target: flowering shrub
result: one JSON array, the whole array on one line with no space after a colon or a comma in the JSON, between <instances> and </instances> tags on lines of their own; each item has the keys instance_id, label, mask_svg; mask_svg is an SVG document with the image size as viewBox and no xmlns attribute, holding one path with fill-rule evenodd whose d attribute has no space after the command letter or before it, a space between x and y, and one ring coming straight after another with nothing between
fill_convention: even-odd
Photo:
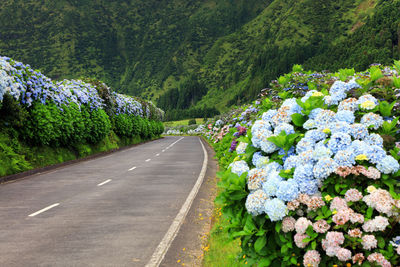
<instances>
[{"instance_id":1,"label":"flowering shrub","mask_svg":"<svg viewBox=\"0 0 400 267\"><path fill-rule=\"evenodd\" d=\"M270 100L263 100L267 105L261 104L259 115L245 136L237 138L236 151L232 150L233 156L216 155L232 159L226 171L220 173L222 192L217 198L230 222L228 230L233 238L240 236L244 262L261 266L284 266L300 264L307 266L321 266L355 264L366 266L390 266L400 264L399 246L400 234L400 192L398 188L400 149L395 145L399 138L399 116L397 88L400 88L398 73L400 65L392 68L372 67L365 73L356 73L352 70L342 70L335 74L321 74L303 73L299 66L290 74L285 75L272 85L283 90L278 95L281 100L271 104ZM233 134L224 136L221 142L215 144L216 150L234 139ZM381 91L385 89L385 98L377 98ZM307 88L303 88L306 79Z\"/></svg>"},{"instance_id":2,"label":"flowering shrub","mask_svg":"<svg viewBox=\"0 0 400 267\"><path fill-rule=\"evenodd\" d=\"M137 135L147 138L161 134L164 129L160 120L164 117L164 112L156 107L150 102L146 102L139 99L114 92L103 83L89 79L85 82L80 80L66 80L55 82L43 75L40 71L34 70L29 66L6 57L0 57L0 113L8 115L0 117L0 123L7 128L13 128L19 132L21 138L35 145L60 145L67 146L74 145L80 142L96 143L107 137L112 129L120 136L130 137Z\"/></svg>"}]
</instances>

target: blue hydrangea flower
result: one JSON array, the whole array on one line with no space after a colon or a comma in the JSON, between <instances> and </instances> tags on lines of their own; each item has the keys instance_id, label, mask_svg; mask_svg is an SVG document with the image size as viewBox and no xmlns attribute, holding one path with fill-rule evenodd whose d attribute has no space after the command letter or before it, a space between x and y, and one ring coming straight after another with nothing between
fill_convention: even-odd
<instances>
[{"instance_id":1,"label":"blue hydrangea flower","mask_svg":"<svg viewBox=\"0 0 400 267\"><path fill-rule=\"evenodd\" d=\"M375 130L382 126L383 124L383 118L379 115L371 112L366 114L362 117L360 122L367 127L370 127Z\"/></svg>"},{"instance_id":2,"label":"blue hydrangea flower","mask_svg":"<svg viewBox=\"0 0 400 267\"><path fill-rule=\"evenodd\" d=\"M381 147L383 147L383 139L379 134L373 133L369 135L363 140L368 144L371 145L375 145Z\"/></svg>"},{"instance_id":3,"label":"blue hydrangea flower","mask_svg":"<svg viewBox=\"0 0 400 267\"><path fill-rule=\"evenodd\" d=\"M269 154L274 152L279 149L275 144L267 140L262 140L260 143L261 150L266 153Z\"/></svg>"},{"instance_id":4,"label":"blue hydrangea flower","mask_svg":"<svg viewBox=\"0 0 400 267\"><path fill-rule=\"evenodd\" d=\"M312 120L316 119L317 115L324 109L318 108L314 108L316 109L313 109L310 113L308 117L311 119L314 119Z\"/></svg>"},{"instance_id":5,"label":"blue hydrangea flower","mask_svg":"<svg viewBox=\"0 0 400 267\"><path fill-rule=\"evenodd\" d=\"M298 155L299 154L306 151L314 149L315 143L313 140L305 138L303 138L297 143L296 147L296 151Z\"/></svg>"},{"instance_id":6,"label":"blue hydrangea flower","mask_svg":"<svg viewBox=\"0 0 400 267\"><path fill-rule=\"evenodd\" d=\"M317 161L321 159L322 158L331 157L333 153L329 148L322 143L323 144L318 143L318 145L316 145L312 156L314 161Z\"/></svg>"},{"instance_id":7,"label":"blue hydrangea flower","mask_svg":"<svg viewBox=\"0 0 400 267\"><path fill-rule=\"evenodd\" d=\"M357 157L357 155L359 155L363 154L367 154L370 148L369 147L370 145L363 141L359 140L354 140L351 145L349 149L351 149Z\"/></svg>"},{"instance_id":8,"label":"blue hydrangea flower","mask_svg":"<svg viewBox=\"0 0 400 267\"><path fill-rule=\"evenodd\" d=\"M311 149L306 151L305 151L297 155L297 166L300 165L310 164L314 164L313 150Z\"/></svg>"},{"instance_id":9,"label":"blue hydrangea flower","mask_svg":"<svg viewBox=\"0 0 400 267\"><path fill-rule=\"evenodd\" d=\"M296 167L298 163L298 156L294 155L287 157L286 160L284 162L284 168L285 170L289 170Z\"/></svg>"},{"instance_id":10,"label":"blue hydrangea flower","mask_svg":"<svg viewBox=\"0 0 400 267\"><path fill-rule=\"evenodd\" d=\"M264 209L266 214L268 215L271 221L279 221L283 219L288 213L288 210L285 204L282 200L275 198L273 199L269 199L265 201Z\"/></svg>"},{"instance_id":11,"label":"blue hydrangea flower","mask_svg":"<svg viewBox=\"0 0 400 267\"><path fill-rule=\"evenodd\" d=\"M279 135L283 130L287 135L295 133L294 128L291 124L286 123L282 123L280 124L279 124L275 127L274 132L275 135Z\"/></svg>"},{"instance_id":12,"label":"blue hydrangea flower","mask_svg":"<svg viewBox=\"0 0 400 267\"><path fill-rule=\"evenodd\" d=\"M236 149L237 154L244 154L247 148L248 144L249 143L244 142L240 142Z\"/></svg>"},{"instance_id":13,"label":"blue hydrangea flower","mask_svg":"<svg viewBox=\"0 0 400 267\"><path fill-rule=\"evenodd\" d=\"M316 163L313 170L314 176L315 178L320 179L322 180L326 178L335 171L338 166L336 162L333 159L329 158L322 158Z\"/></svg>"},{"instance_id":14,"label":"blue hydrangea flower","mask_svg":"<svg viewBox=\"0 0 400 267\"><path fill-rule=\"evenodd\" d=\"M298 185L300 193L303 193L309 195L313 195L319 192L319 185L318 180L314 179L303 179L305 180L296 181Z\"/></svg>"},{"instance_id":15,"label":"blue hydrangea flower","mask_svg":"<svg viewBox=\"0 0 400 267\"><path fill-rule=\"evenodd\" d=\"M281 181L278 185L278 186L276 194L277 198L278 198L284 201L291 201L297 199L297 198L299 194L298 184L293 179L289 179L291 180Z\"/></svg>"},{"instance_id":16,"label":"blue hydrangea flower","mask_svg":"<svg viewBox=\"0 0 400 267\"><path fill-rule=\"evenodd\" d=\"M355 165L355 156L352 150L348 149L349 150L342 150L338 151L334 157L334 161L338 164L339 167L350 167L354 165Z\"/></svg>"},{"instance_id":17,"label":"blue hydrangea flower","mask_svg":"<svg viewBox=\"0 0 400 267\"><path fill-rule=\"evenodd\" d=\"M319 141L324 140L327 138L327 134L326 134L320 130L310 130L305 133L305 139L311 140L315 143Z\"/></svg>"},{"instance_id":18,"label":"blue hydrangea flower","mask_svg":"<svg viewBox=\"0 0 400 267\"><path fill-rule=\"evenodd\" d=\"M262 184L262 188L263 190L269 198L270 197L275 196L278 188L279 183L282 181L282 177L279 176L279 172L275 171L274 171L270 173L269 174L266 181L263 183Z\"/></svg>"},{"instance_id":19,"label":"blue hydrangea flower","mask_svg":"<svg viewBox=\"0 0 400 267\"><path fill-rule=\"evenodd\" d=\"M341 101L338 107L338 111L347 110L352 111L354 112L358 110L358 100L355 98L348 98L342 101Z\"/></svg>"},{"instance_id":20,"label":"blue hydrangea flower","mask_svg":"<svg viewBox=\"0 0 400 267\"><path fill-rule=\"evenodd\" d=\"M367 137L368 135L368 130L366 126L365 128L365 125L358 123L356 123L351 125L351 128L349 132L354 138L355 139L359 139L361 140Z\"/></svg>"},{"instance_id":21,"label":"blue hydrangea flower","mask_svg":"<svg viewBox=\"0 0 400 267\"><path fill-rule=\"evenodd\" d=\"M373 102L375 105L375 106L379 104L378 100L376 98L369 94L367 94L362 96L358 99L357 103L358 105L362 105L364 102L369 101Z\"/></svg>"},{"instance_id":22,"label":"blue hydrangea flower","mask_svg":"<svg viewBox=\"0 0 400 267\"><path fill-rule=\"evenodd\" d=\"M271 122L272 118L273 117L277 114L277 110L271 109L272 110L268 110L268 111L263 113L262 116L262 120L267 122Z\"/></svg>"},{"instance_id":23,"label":"blue hydrangea flower","mask_svg":"<svg viewBox=\"0 0 400 267\"><path fill-rule=\"evenodd\" d=\"M302 180L307 180L312 179L314 178L313 171L313 165L309 164L305 164L307 165L302 165L296 166L293 176L293 179L297 182L301 181Z\"/></svg>"},{"instance_id":24,"label":"blue hydrangea flower","mask_svg":"<svg viewBox=\"0 0 400 267\"><path fill-rule=\"evenodd\" d=\"M368 159L371 163L376 164L380 162L386 157L386 153L384 149L381 147L374 145L370 145L365 153Z\"/></svg>"},{"instance_id":25,"label":"blue hydrangea flower","mask_svg":"<svg viewBox=\"0 0 400 267\"><path fill-rule=\"evenodd\" d=\"M314 93L319 92L315 90L311 90L307 92L301 99L301 100L303 103L307 101Z\"/></svg>"},{"instance_id":26,"label":"blue hydrangea flower","mask_svg":"<svg viewBox=\"0 0 400 267\"><path fill-rule=\"evenodd\" d=\"M261 214L264 213L264 208L265 202L268 198L266 194L261 190L258 190L253 192L248 195L246 201L245 206L247 210L251 215L256 216Z\"/></svg>"},{"instance_id":27,"label":"blue hydrangea flower","mask_svg":"<svg viewBox=\"0 0 400 267\"><path fill-rule=\"evenodd\" d=\"M399 169L400 168L399 164L396 159L395 159L391 156L387 156L381 160L376 166L378 170L385 174L391 174L396 173Z\"/></svg>"},{"instance_id":28,"label":"blue hydrangea flower","mask_svg":"<svg viewBox=\"0 0 400 267\"><path fill-rule=\"evenodd\" d=\"M252 162L254 166L256 166L258 168L265 167L263 166L267 165L269 160L268 157L263 156L261 152L257 152L253 154Z\"/></svg>"},{"instance_id":29,"label":"blue hydrangea flower","mask_svg":"<svg viewBox=\"0 0 400 267\"><path fill-rule=\"evenodd\" d=\"M310 119L308 120L303 124L303 128L307 130L313 129L318 127L317 126L317 125L314 119Z\"/></svg>"},{"instance_id":30,"label":"blue hydrangea flower","mask_svg":"<svg viewBox=\"0 0 400 267\"><path fill-rule=\"evenodd\" d=\"M350 134L339 132L333 134L328 142L328 147L333 153L337 153L340 150L345 150L350 146L352 142Z\"/></svg>"},{"instance_id":31,"label":"blue hydrangea flower","mask_svg":"<svg viewBox=\"0 0 400 267\"><path fill-rule=\"evenodd\" d=\"M350 133L351 131L351 125L346 122L342 121L335 121L337 122L328 123L330 124L326 127L329 128L332 134L339 133Z\"/></svg>"},{"instance_id":32,"label":"blue hydrangea flower","mask_svg":"<svg viewBox=\"0 0 400 267\"><path fill-rule=\"evenodd\" d=\"M288 115L290 116L295 113L300 113L302 112L302 108L297 104L296 98L288 98L290 99L286 99L282 104L281 107L289 107Z\"/></svg>"},{"instance_id":33,"label":"blue hydrangea flower","mask_svg":"<svg viewBox=\"0 0 400 267\"><path fill-rule=\"evenodd\" d=\"M267 177L267 174L264 169L262 169L254 168L250 170L247 175L247 184L248 188L250 191L254 191L260 189L262 185L262 183L266 181Z\"/></svg>"},{"instance_id":34,"label":"blue hydrangea flower","mask_svg":"<svg viewBox=\"0 0 400 267\"><path fill-rule=\"evenodd\" d=\"M350 124L354 123L355 119L354 113L352 111L346 110L341 110L343 111L338 111L335 116L335 118L337 121L341 121L346 122Z\"/></svg>"},{"instance_id":35,"label":"blue hydrangea flower","mask_svg":"<svg viewBox=\"0 0 400 267\"><path fill-rule=\"evenodd\" d=\"M263 167L267 173L274 172L280 172L278 171L282 170L282 166L277 162L272 162Z\"/></svg>"},{"instance_id":36,"label":"blue hydrangea flower","mask_svg":"<svg viewBox=\"0 0 400 267\"><path fill-rule=\"evenodd\" d=\"M335 121L334 117L335 117L336 114L333 111L329 110L321 110L318 114L315 119L315 124L317 127L318 128L324 128L330 123Z\"/></svg>"},{"instance_id":37,"label":"blue hydrangea flower","mask_svg":"<svg viewBox=\"0 0 400 267\"><path fill-rule=\"evenodd\" d=\"M244 173L249 171L249 168L246 162L242 160L238 161L236 161L232 162L229 166L231 168L231 172L237 174L239 176L240 176Z\"/></svg>"}]
</instances>

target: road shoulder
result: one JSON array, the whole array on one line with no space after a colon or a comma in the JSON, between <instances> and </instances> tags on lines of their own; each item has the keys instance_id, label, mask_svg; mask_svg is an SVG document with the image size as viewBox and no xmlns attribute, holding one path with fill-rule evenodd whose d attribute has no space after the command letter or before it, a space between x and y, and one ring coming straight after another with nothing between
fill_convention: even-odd
<instances>
[{"instance_id":1,"label":"road shoulder","mask_svg":"<svg viewBox=\"0 0 400 267\"><path fill-rule=\"evenodd\" d=\"M212 148L203 140L209 159L206 174L202 185L177 235L166 254L160 266L166 267L175 266L201 266L204 252L207 248L207 240L212 224L212 216L214 205L214 200L217 193L216 180L217 162L214 158L215 154Z\"/></svg>"}]
</instances>

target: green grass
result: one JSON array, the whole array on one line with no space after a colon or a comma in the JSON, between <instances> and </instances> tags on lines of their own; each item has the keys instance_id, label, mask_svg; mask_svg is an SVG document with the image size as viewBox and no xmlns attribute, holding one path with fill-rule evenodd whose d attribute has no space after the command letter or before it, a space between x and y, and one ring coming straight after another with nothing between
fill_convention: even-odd
<instances>
[{"instance_id":1,"label":"green grass","mask_svg":"<svg viewBox=\"0 0 400 267\"><path fill-rule=\"evenodd\" d=\"M224 229L228 223L221 215L220 210L218 207L215 212L216 221L209 236L208 245L206 246L203 264L204 267L238 267L242 265L240 265L237 257L241 251L240 243L240 239L230 240L228 234Z\"/></svg>"},{"instance_id":2,"label":"green grass","mask_svg":"<svg viewBox=\"0 0 400 267\"><path fill-rule=\"evenodd\" d=\"M179 125L187 126L190 119L184 119L186 120L172 121L164 122L164 126L167 127L172 127L181 126ZM196 124L202 124L203 122L203 118L196 118Z\"/></svg>"}]
</instances>

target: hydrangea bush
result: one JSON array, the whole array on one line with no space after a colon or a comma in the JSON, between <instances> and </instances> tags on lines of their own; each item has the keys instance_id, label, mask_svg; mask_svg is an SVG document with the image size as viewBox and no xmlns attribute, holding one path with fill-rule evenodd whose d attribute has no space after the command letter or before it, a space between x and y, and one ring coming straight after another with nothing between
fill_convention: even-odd
<instances>
[{"instance_id":1,"label":"hydrangea bush","mask_svg":"<svg viewBox=\"0 0 400 267\"><path fill-rule=\"evenodd\" d=\"M220 173L222 191L217 199L230 222L228 230L233 238L240 237L244 263L259 266L288 266L293 265L316 266L348 266L354 264L365 266L397 266L400 262L400 198L399 181L400 177L399 120L399 81L400 61L393 67L372 66L368 71L360 73L346 69L334 74L305 72L297 65L293 72L282 77L271 85L279 92L273 102L269 97L261 101L259 116L250 125L247 135L237 138L231 157L225 146L225 155L232 160L224 165L227 170ZM221 142L215 144L216 150L235 138L233 134L224 136Z\"/></svg>"},{"instance_id":2,"label":"hydrangea bush","mask_svg":"<svg viewBox=\"0 0 400 267\"><path fill-rule=\"evenodd\" d=\"M81 142L97 143L107 136L112 128L118 135L128 137L139 135L147 137L159 135L163 132L163 127L160 121L165 113L152 103L143 101L139 99L114 92L103 83L96 81L85 82L81 80L66 80L55 82L38 71L33 69L29 66L6 57L0 57L0 111L2 115L0 119L3 129L12 128L18 132L21 138L36 145L58 145L69 146ZM18 125L13 122L18 121Z\"/></svg>"}]
</instances>

